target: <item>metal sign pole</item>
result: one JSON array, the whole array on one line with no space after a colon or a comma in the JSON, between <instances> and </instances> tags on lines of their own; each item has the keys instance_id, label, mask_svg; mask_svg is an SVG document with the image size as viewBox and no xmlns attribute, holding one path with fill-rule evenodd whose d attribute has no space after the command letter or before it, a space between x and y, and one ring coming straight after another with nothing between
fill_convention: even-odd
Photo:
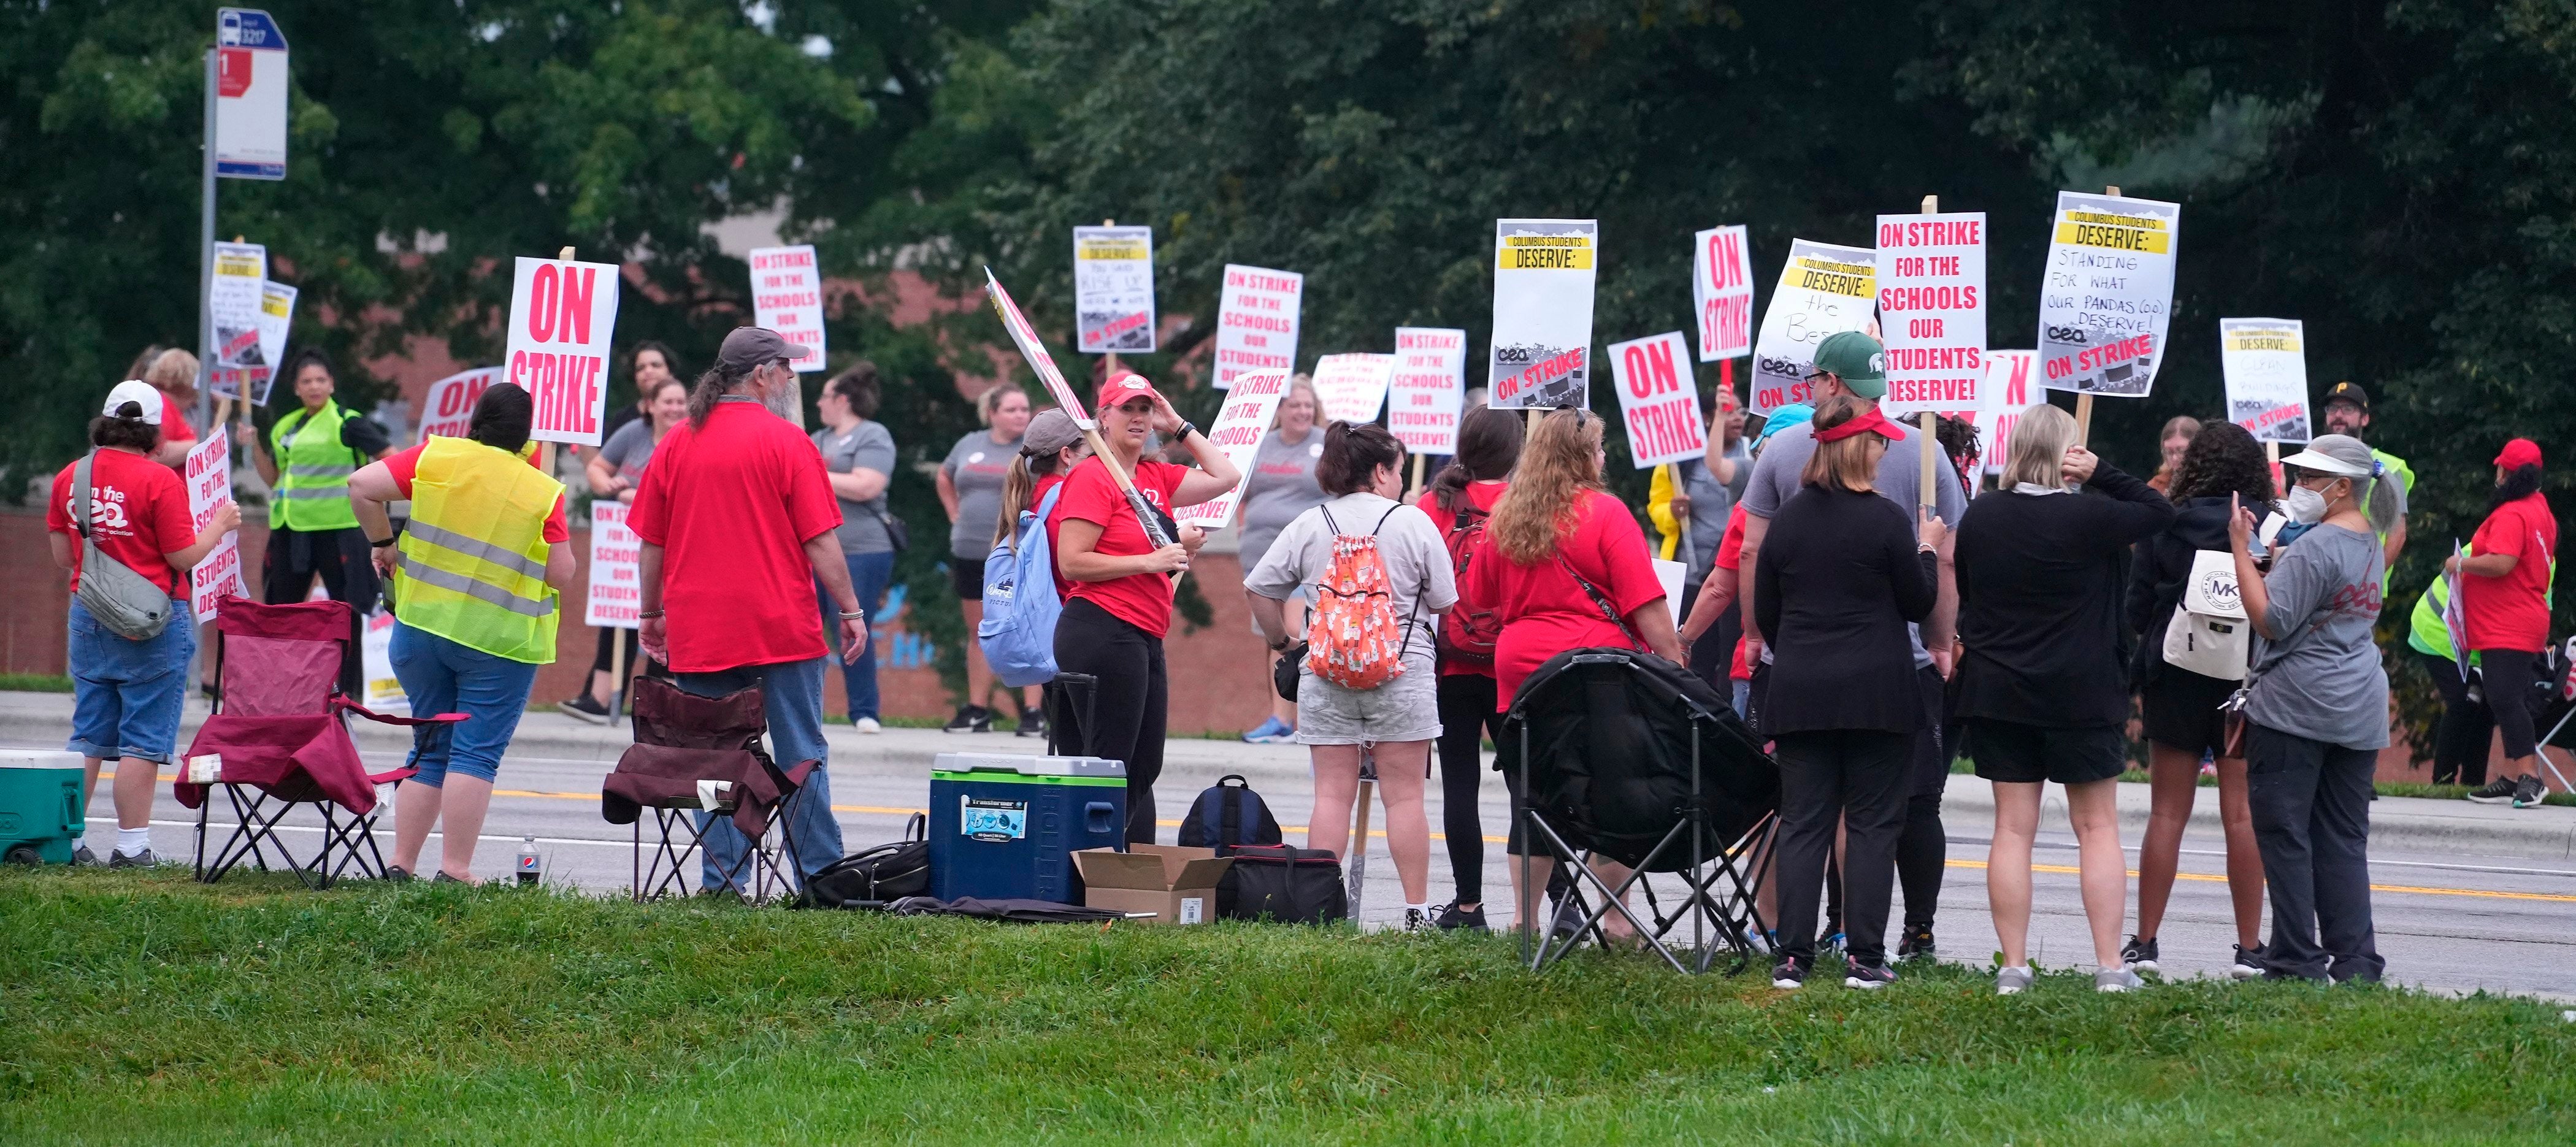
<instances>
[{"instance_id":1,"label":"metal sign pole","mask_svg":"<svg viewBox=\"0 0 2576 1147\"><path fill-rule=\"evenodd\" d=\"M201 180L201 276L198 302L199 322L198 356L200 365L197 384L201 403L210 396L211 367L214 360L213 327L211 308L212 251L215 241L217 181L214 145L218 91L218 52L210 47L204 55L204 93Z\"/></svg>"}]
</instances>

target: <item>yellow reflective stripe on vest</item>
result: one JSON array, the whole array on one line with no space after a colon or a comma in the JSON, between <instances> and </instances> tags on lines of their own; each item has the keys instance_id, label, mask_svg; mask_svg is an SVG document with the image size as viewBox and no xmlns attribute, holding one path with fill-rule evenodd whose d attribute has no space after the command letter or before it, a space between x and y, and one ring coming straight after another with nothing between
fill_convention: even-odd
<instances>
[{"instance_id":1,"label":"yellow reflective stripe on vest","mask_svg":"<svg viewBox=\"0 0 2576 1147\"><path fill-rule=\"evenodd\" d=\"M401 567L403 574L414 581L464 594L522 615L537 617L552 616L557 604L554 599L538 600L522 597L483 581L423 563L405 561Z\"/></svg>"},{"instance_id":2,"label":"yellow reflective stripe on vest","mask_svg":"<svg viewBox=\"0 0 2576 1147\"><path fill-rule=\"evenodd\" d=\"M490 543L467 537L424 522L413 522L408 528L411 537L427 545L457 553L466 558L502 566L529 578L542 581L546 572L543 564Z\"/></svg>"}]
</instances>

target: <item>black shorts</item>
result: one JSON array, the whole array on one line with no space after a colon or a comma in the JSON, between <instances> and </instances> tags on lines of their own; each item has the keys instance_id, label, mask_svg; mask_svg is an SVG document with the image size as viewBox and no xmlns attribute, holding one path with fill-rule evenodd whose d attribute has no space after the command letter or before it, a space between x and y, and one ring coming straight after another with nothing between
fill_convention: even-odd
<instances>
[{"instance_id":1,"label":"black shorts","mask_svg":"<svg viewBox=\"0 0 2576 1147\"><path fill-rule=\"evenodd\" d=\"M1995 782L2030 783L2049 781L2070 785L2110 779L2119 776L2128 766L2127 741L2120 727L2052 728L2011 722L1971 718L1968 723L1976 776Z\"/></svg>"},{"instance_id":2,"label":"black shorts","mask_svg":"<svg viewBox=\"0 0 2576 1147\"><path fill-rule=\"evenodd\" d=\"M2142 735L2147 741L2189 754L2217 753L2224 744L2224 715L2219 708L2238 688L2242 682L2213 678L2166 664L2141 694Z\"/></svg>"},{"instance_id":3,"label":"black shorts","mask_svg":"<svg viewBox=\"0 0 2576 1147\"><path fill-rule=\"evenodd\" d=\"M963 558L952 554L948 561L954 590L961 601L981 601L983 597L984 576L987 558Z\"/></svg>"}]
</instances>

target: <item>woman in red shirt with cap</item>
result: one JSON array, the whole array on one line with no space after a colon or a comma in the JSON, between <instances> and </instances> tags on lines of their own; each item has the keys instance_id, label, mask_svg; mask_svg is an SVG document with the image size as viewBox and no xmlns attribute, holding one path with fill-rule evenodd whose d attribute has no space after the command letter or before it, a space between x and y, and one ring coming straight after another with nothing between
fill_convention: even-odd
<instances>
[{"instance_id":1,"label":"woman in red shirt with cap","mask_svg":"<svg viewBox=\"0 0 2576 1147\"><path fill-rule=\"evenodd\" d=\"M2556 520L2541 490L2542 452L2534 441L2516 437L2494 459L2496 479L2489 515L2473 537L2469 557L2446 559L2445 570L2463 573L2458 590L2468 646L2476 654L2484 693L2502 737L2506 762L2495 780L2468 795L2470 801L2530 808L2541 806L2547 789L2536 768L2535 715L2531 708L2535 660L2548 644L2550 612L2548 600L2557 541Z\"/></svg>"},{"instance_id":2,"label":"woman in red shirt with cap","mask_svg":"<svg viewBox=\"0 0 2576 1147\"><path fill-rule=\"evenodd\" d=\"M1192 424L1181 418L1143 376L1128 372L1105 381L1096 402L1100 438L1153 510L1161 536L1177 540L1157 548L1101 458L1085 459L1070 472L1049 520L1058 571L1069 587L1054 641L1059 671L1093 676L1096 692L1089 706L1066 706L1075 735L1061 739L1090 755L1125 762L1128 798L1126 840L1152 844L1156 823L1152 786L1162 767L1169 690L1162 642L1171 622L1174 574L1185 569L1204 537L1197 529L1180 529L1169 516L1173 509L1210 501L1235 487L1240 471ZM1153 432L1187 447L1199 469L1144 459L1146 441Z\"/></svg>"}]
</instances>

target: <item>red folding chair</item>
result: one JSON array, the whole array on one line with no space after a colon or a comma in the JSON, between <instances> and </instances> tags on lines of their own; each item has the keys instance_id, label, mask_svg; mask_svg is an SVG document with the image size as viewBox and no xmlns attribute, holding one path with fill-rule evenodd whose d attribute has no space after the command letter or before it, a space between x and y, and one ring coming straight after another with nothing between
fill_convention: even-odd
<instances>
[{"instance_id":1,"label":"red folding chair","mask_svg":"<svg viewBox=\"0 0 2576 1147\"><path fill-rule=\"evenodd\" d=\"M215 756L215 776L196 780L194 766L184 767L174 791L182 806L197 809L195 873L202 882L215 882L245 859L268 872L270 851L310 889L324 888L347 872L381 879L387 869L373 835L382 788L413 776L411 765L370 773L348 733L349 714L386 724L416 727L416 738L449 735L464 713L408 718L376 714L337 692L343 659L356 653L350 647L352 610L338 600L267 606L236 596L220 601L216 621L216 708L192 740L184 759ZM288 813L300 805L312 805L321 816L321 843L308 860L300 859L277 832ZM232 832L208 857L208 789L222 789L236 816Z\"/></svg>"}]
</instances>

